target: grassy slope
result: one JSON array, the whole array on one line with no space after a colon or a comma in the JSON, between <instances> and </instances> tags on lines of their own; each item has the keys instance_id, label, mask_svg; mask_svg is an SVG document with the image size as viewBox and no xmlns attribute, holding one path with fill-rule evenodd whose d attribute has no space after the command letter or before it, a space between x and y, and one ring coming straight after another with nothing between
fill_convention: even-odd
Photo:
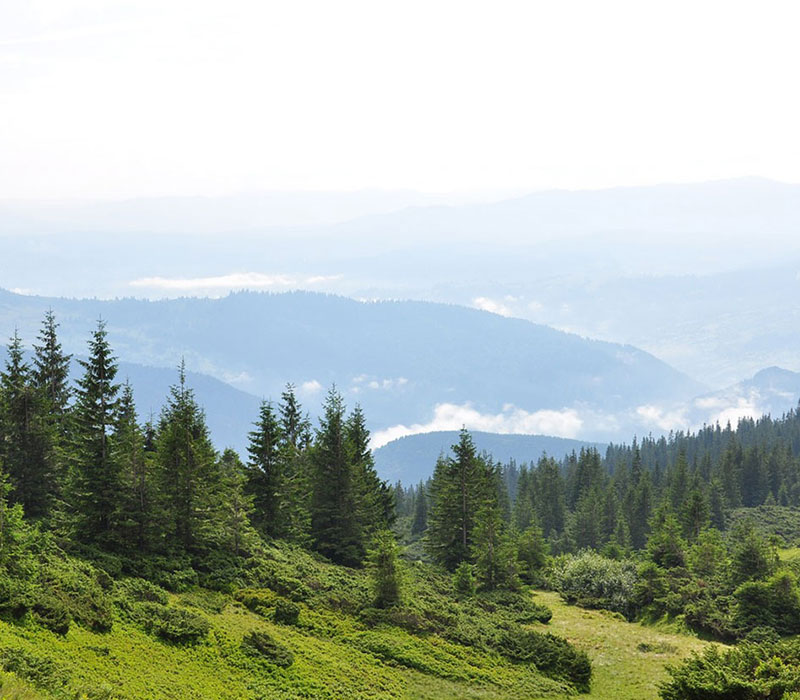
<instances>
[{"instance_id":1,"label":"grassy slope","mask_svg":"<svg viewBox=\"0 0 800 700\"><path fill-rule=\"evenodd\" d=\"M674 633L635 623L629 623L613 613L583 609L565 604L556 592L539 592L536 599L553 610L553 618L549 625L553 633L564 637L589 654L593 665L592 690L589 697L605 700L649 700L658 698L658 684L666 677L665 664L678 662L692 651L700 651L707 643L688 635Z\"/></svg>"},{"instance_id":2,"label":"grassy slope","mask_svg":"<svg viewBox=\"0 0 800 700\"><path fill-rule=\"evenodd\" d=\"M495 652L449 641L435 634L412 634L396 626L366 624L348 603L367 595L366 573L332 566L298 551L271 550L270 570L280 585L304 582L314 590L299 601L300 619L295 627L272 622L272 608L253 612L231 596L200 589L169 596L169 607L183 607L208 619L212 631L199 644L187 646L169 643L145 632L131 620L117 612L112 630L101 634L73 623L64 637L43 628L27 616L20 622L0 621L0 660L8 649L22 649L33 657L56 664L56 677L63 676L63 684L51 677L42 682L23 672L24 679L0 672L0 698L11 700L74 700L136 700L326 698L364 699L369 698L476 698L499 700L527 697L566 697L565 685L540 675L532 665L514 663ZM251 630L264 630L294 654L294 664L282 669L242 651L241 640ZM426 568L407 572L408 600L438 601ZM280 598L276 592L261 587L266 600Z\"/></svg>"}]
</instances>

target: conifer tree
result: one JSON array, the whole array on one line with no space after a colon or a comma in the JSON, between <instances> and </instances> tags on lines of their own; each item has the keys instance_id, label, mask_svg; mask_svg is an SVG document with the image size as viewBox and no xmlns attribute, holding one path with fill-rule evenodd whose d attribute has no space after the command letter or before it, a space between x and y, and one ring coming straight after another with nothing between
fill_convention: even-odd
<instances>
[{"instance_id":1,"label":"conifer tree","mask_svg":"<svg viewBox=\"0 0 800 700\"><path fill-rule=\"evenodd\" d=\"M283 488L281 500L285 505L282 512L284 536L291 541L304 545L310 545L311 529L311 486L310 423L303 414L292 384L288 384L282 394L279 406L279 470L283 479Z\"/></svg>"},{"instance_id":2,"label":"conifer tree","mask_svg":"<svg viewBox=\"0 0 800 700\"><path fill-rule=\"evenodd\" d=\"M252 546L252 530L250 522L253 511L253 498L247 494L245 488L247 480L245 468L236 452L229 448L223 451L218 464L219 478L218 482L219 490L212 502L217 512L213 530L213 537L219 547L237 557L248 554Z\"/></svg>"},{"instance_id":3,"label":"conifer tree","mask_svg":"<svg viewBox=\"0 0 800 700\"><path fill-rule=\"evenodd\" d=\"M50 411L59 419L64 417L67 412L68 404L71 394L69 383L69 369L72 356L64 352L57 335L58 325L53 312L50 308L46 313L38 336L39 344L34 344L34 370L33 374L36 385L43 391L47 399ZM64 428L63 423L59 427Z\"/></svg>"},{"instance_id":4,"label":"conifer tree","mask_svg":"<svg viewBox=\"0 0 800 700\"><path fill-rule=\"evenodd\" d=\"M213 498L218 492L218 471L216 467L216 455L209 437L204 414L195 399L194 392L186 385L185 364L181 362L178 384L171 386L169 397L159 420L156 461L158 473L158 486L163 508L166 527L167 545L176 546L190 552L196 552L207 544L213 524Z\"/></svg>"},{"instance_id":5,"label":"conifer tree","mask_svg":"<svg viewBox=\"0 0 800 700\"><path fill-rule=\"evenodd\" d=\"M123 386L119 404L117 427L113 442L113 456L120 468L123 492L120 517L121 539L123 547L132 551L141 552L152 548L154 532L153 511L153 499L150 467L145 449L145 436L138 423L132 387L127 381Z\"/></svg>"},{"instance_id":6,"label":"conifer tree","mask_svg":"<svg viewBox=\"0 0 800 700\"><path fill-rule=\"evenodd\" d=\"M353 566L361 563L364 553L364 540L357 513L358 488L351 464L345 429L345 409L342 397L335 388L331 388L323 405L323 413L317 433L312 456L313 469L312 476L311 531L314 549L337 563Z\"/></svg>"},{"instance_id":7,"label":"conifer tree","mask_svg":"<svg viewBox=\"0 0 800 700\"><path fill-rule=\"evenodd\" d=\"M10 499L12 503L20 503L26 516L32 518L40 518L48 513L52 498L57 490L53 468L52 433L49 429L46 406L42 393L37 391L33 383L30 369L24 358L21 340L16 330L8 349L5 371L0 373L0 438L0 457L10 481Z\"/></svg>"},{"instance_id":8,"label":"conifer tree","mask_svg":"<svg viewBox=\"0 0 800 700\"><path fill-rule=\"evenodd\" d=\"M89 341L89 359L79 361L84 373L78 383L75 408L73 412L75 441L73 477L70 486L70 504L73 510L78 535L81 542L94 543L112 549L117 543L117 529L123 490L121 470L112 449L112 439L117 426L119 385L115 383L117 364L108 341L105 323L100 320Z\"/></svg>"},{"instance_id":9,"label":"conifer tree","mask_svg":"<svg viewBox=\"0 0 800 700\"><path fill-rule=\"evenodd\" d=\"M260 407L259 417L254 430L249 433L246 491L253 499L253 523L263 533L270 537L281 537L287 534L285 515L287 485L282 472L286 461L281 459L280 446L282 436L278 421L270 402L263 401Z\"/></svg>"},{"instance_id":10,"label":"conifer tree","mask_svg":"<svg viewBox=\"0 0 800 700\"><path fill-rule=\"evenodd\" d=\"M411 535L418 536L423 534L427 527L427 519L428 509L426 491L424 482L420 481L416 493L414 501L414 506L413 519L411 527Z\"/></svg>"},{"instance_id":11,"label":"conifer tree","mask_svg":"<svg viewBox=\"0 0 800 700\"><path fill-rule=\"evenodd\" d=\"M454 570L461 562L469 560L472 554L473 536L477 512L485 500L487 487L494 491L486 477L486 466L477 455L471 436L467 430L462 428L458 443L452 446L454 456L438 459L431 483L430 493L431 501L426 538L427 547L434 559L450 570Z\"/></svg>"},{"instance_id":12,"label":"conifer tree","mask_svg":"<svg viewBox=\"0 0 800 700\"><path fill-rule=\"evenodd\" d=\"M370 539L374 533L387 529L395 520L394 494L392 488L385 482L380 479L375 469L373 456L370 447L370 434L366 426L366 419L360 406L357 404L345 423L345 434L349 455L349 460L352 467L357 511L356 515L361 527L362 537L366 540Z\"/></svg>"}]
</instances>

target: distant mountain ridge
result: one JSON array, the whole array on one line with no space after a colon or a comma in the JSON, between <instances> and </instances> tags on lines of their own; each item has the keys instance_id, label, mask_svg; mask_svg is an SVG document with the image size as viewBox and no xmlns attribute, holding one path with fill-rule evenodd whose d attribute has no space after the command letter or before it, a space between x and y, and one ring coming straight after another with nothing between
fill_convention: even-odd
<instances>
[{"instance_id":1,"label":"distant mountain ridge","mask_svg":"<svg viewBox=\"0 0 800 700\"><path fill-rule=\"evenodd\" d=\"M591 424L593 414L619 414L621 421L642 402L687 400L705 390L702 385L635 347L591 340L526 321L461 307L423 302L361 302L341 297L299 292L282 294L237 293L221 299L188 298L153 302L129 299L102 301L21 296L7 292L0 294L0 334L10 335L16 326L28 345L35 337L44 312L52 307L61 325L61 337L68 352L83 353L87 337L99 317L107 320L110 341L121 360L138 364L175 368L183 356L189 369L215 377L251 394L276 399L287 382L296 383L301 399L314 414L325 388L335 383L349 404L361 403L374 431L398 424L426 424L438 405L468 406L482 414L502 415L508 405L529 413L544 410L577 412L583 439L603 440L633 432L624 422L604 432Z\"/></svg>"},{"instance_id":2,"label":"distant mountain ridge","mask_svg":"<svg viewBox=\"0 0 800 700\"><path fill-rule=\"evenodd\" d=\"M375 465L381 477L392 482L400 480L406 485L414 484L431 476L439 454L450 455L452 446L458 442L458 431L437 431L428 433L403 437L393 441L374 451ZM479 431L470 431L478 452L485 451L496 460L506 463L513 459L519 464L526 462L536 462L544 453L559 460L573 452L578 452L583 448L592 447L604 452L606 445L602 443L592 443L548 436L521 434L498 434Z\"/></svg>"}]
</instances>

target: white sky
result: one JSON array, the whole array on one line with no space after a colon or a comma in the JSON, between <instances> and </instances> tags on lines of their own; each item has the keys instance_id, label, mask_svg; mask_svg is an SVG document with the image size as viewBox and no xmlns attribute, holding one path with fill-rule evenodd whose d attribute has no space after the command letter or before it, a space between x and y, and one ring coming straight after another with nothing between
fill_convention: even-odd
<instances>
[{"instance_id":1,"label":"white sky","mask_svg":"<svg viewBox=\"0 0 800 700\"><path fill-rule=\"evenodd\" d=\"M798 89L800 2L569 1L350 1L136 0L0 0L0 198L117 197L166 194L210 194L259 189L316 189L407 188L430 191L596 187L756 175L800 183L800 93Z\"/></svg>"}]
</instances>

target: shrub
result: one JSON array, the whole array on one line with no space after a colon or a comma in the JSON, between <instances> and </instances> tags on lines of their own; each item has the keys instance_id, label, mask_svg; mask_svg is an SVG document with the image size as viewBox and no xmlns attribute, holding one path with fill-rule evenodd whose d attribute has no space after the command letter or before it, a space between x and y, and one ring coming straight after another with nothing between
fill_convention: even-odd
<instances>
[{"instance_id":1,"label":"shrub","mask_svg":"<svg viewBox=\"0 0 800 700\"><path fill-rule=\"evenodd\" d=\"M140 624L148 631L168 641L185 644L193 643L206 636L210 629L210 623L202 616L183 609L169 607L156 603L138 603L135 609L135 615Z\"/></svg>"},{"instance_id":2,"label":"shrub","mask_svg":"<svg viewBox=\"0 0 800 700\"><path fill-rule=\"evenodd\" d=\"M533 663L539 671L551 677L568 681L582 692L588 692L590 684L592 671L590 661L585 652L576 649L564 639L550 634L543 634L528 630L520 629L503 635L498 644L498 649L511 660Z\"/></svg>"},{"instance_id":3,"label":"shrub","mask_svg":"<svg viewBox=\"0 0 800 700\"><path fill-rule=\"evenodd\" d=\"M766 581L746 581L733 593L736 600L734 623L744 631L759 627L771 627L783 634L793 634L800 631L800 594L794 574L788 571L779 571Z\"/></svg>"},{"instance_id":4,"label":"shrub","mask_svg":"<svg viewBox=\"0 0 800 700\"><path fill-rule=\"evenodd\" d=\"M272 619L277 623L288 625L296 625L298 621L300 610L298 605L290 601L283 599L279 599L276 604Z\"/></svg>"},{"instance_id":5,"label":"shrub","mask_svg":"<svg viewBox=\"0 0 800 700\"><path fill-rule=\"evenodd\" d=\"M629 560L612 560L590 551L585 551L573 556L564 556L557 559L555 563L552 576L554 588L559 591L567 602L593 608L600 608L619 612L629 618L635 614L634 593L639 578L634 563Z\"/></svg>"},{"instance_id":6,"label":"shrub","mask_svg":"<svg viewBox=\"0 0 800 700\"><path fill-rule=\"evenodd\" d=\"M708 647L701 656L695 653L678 667L666 667L671 679L662 685L660 692L664 700L780 700L788 693L800 690L800 645L796 641L774 644L754 644L745 642L722 653L717 646Z\"/></svg>"},{"instance_id":7,"label":"shrub","mask_svg":"<svg viewBox=\"0 0 800 700\"><path fill-rule=\"evenodd\" d=\"M453 585L457 595L467 597L474 596L476 585L472 565L465 561L459 564L453 575Z\"/></svg>"},{"instance_id":8,"label":"shrub","mask_svg":"<svg viewBox=\"0 0 800 700\"><path fill-rule=\"evenodd\" d=\"M168 595L164 589L144 579L138 578L127 578L117 582L116 587L116 593L119 599L124 602L151 602L166 605L168 601Z\"/></svg>"},{"instance_id":9,"label":"shrub","mask_svg":"<svg viewBox=\"0 0 800 700\"><path fill-rule=\"evenodd\" d=\"M58 634L64 635L68 632L71 622L71 617L67 609L62 602L52 595L40 593L33 604L32 608L35 620L40 624Z\"/></svg>"},{"instance_id":10,"label":"shrub","mask_svg":"<svg viewBox=\"0 0 800 700\"><path fill-rule=\"evenodd\" d=\"M267 632L259 630L253 630L246 635L242 642L242 647L244 651L250 655L258 656L275 665L281 667L288 667L292 665L293 661L293 655L290 650L273 639Z\"/></svg>"},{"instance_id":11,"label":"shrub","mask_svg":"<svg viewBox=\"0 0 800 700\"><path fill-rule=\"evenodd\" d=\"M383 531L376 534L367 558L370 574L370 581L373 593L375 607L384 608L398 604L401 600L402 578L399 561L397 544L394 535L388 531Z\"/></svg>"},{"instance_id":12,"label":"shrub","mask_svg":"<svg viewBox=\"0 0 800 700\"><path fill-rule=\"evenodd\" d=\"M38 687L53 691L60 689L68 682L68 673L50 657L38 655L20 647L9 647L0 651L0 665L4 671L11 672Z\"/></svg>"}]
</instances>

